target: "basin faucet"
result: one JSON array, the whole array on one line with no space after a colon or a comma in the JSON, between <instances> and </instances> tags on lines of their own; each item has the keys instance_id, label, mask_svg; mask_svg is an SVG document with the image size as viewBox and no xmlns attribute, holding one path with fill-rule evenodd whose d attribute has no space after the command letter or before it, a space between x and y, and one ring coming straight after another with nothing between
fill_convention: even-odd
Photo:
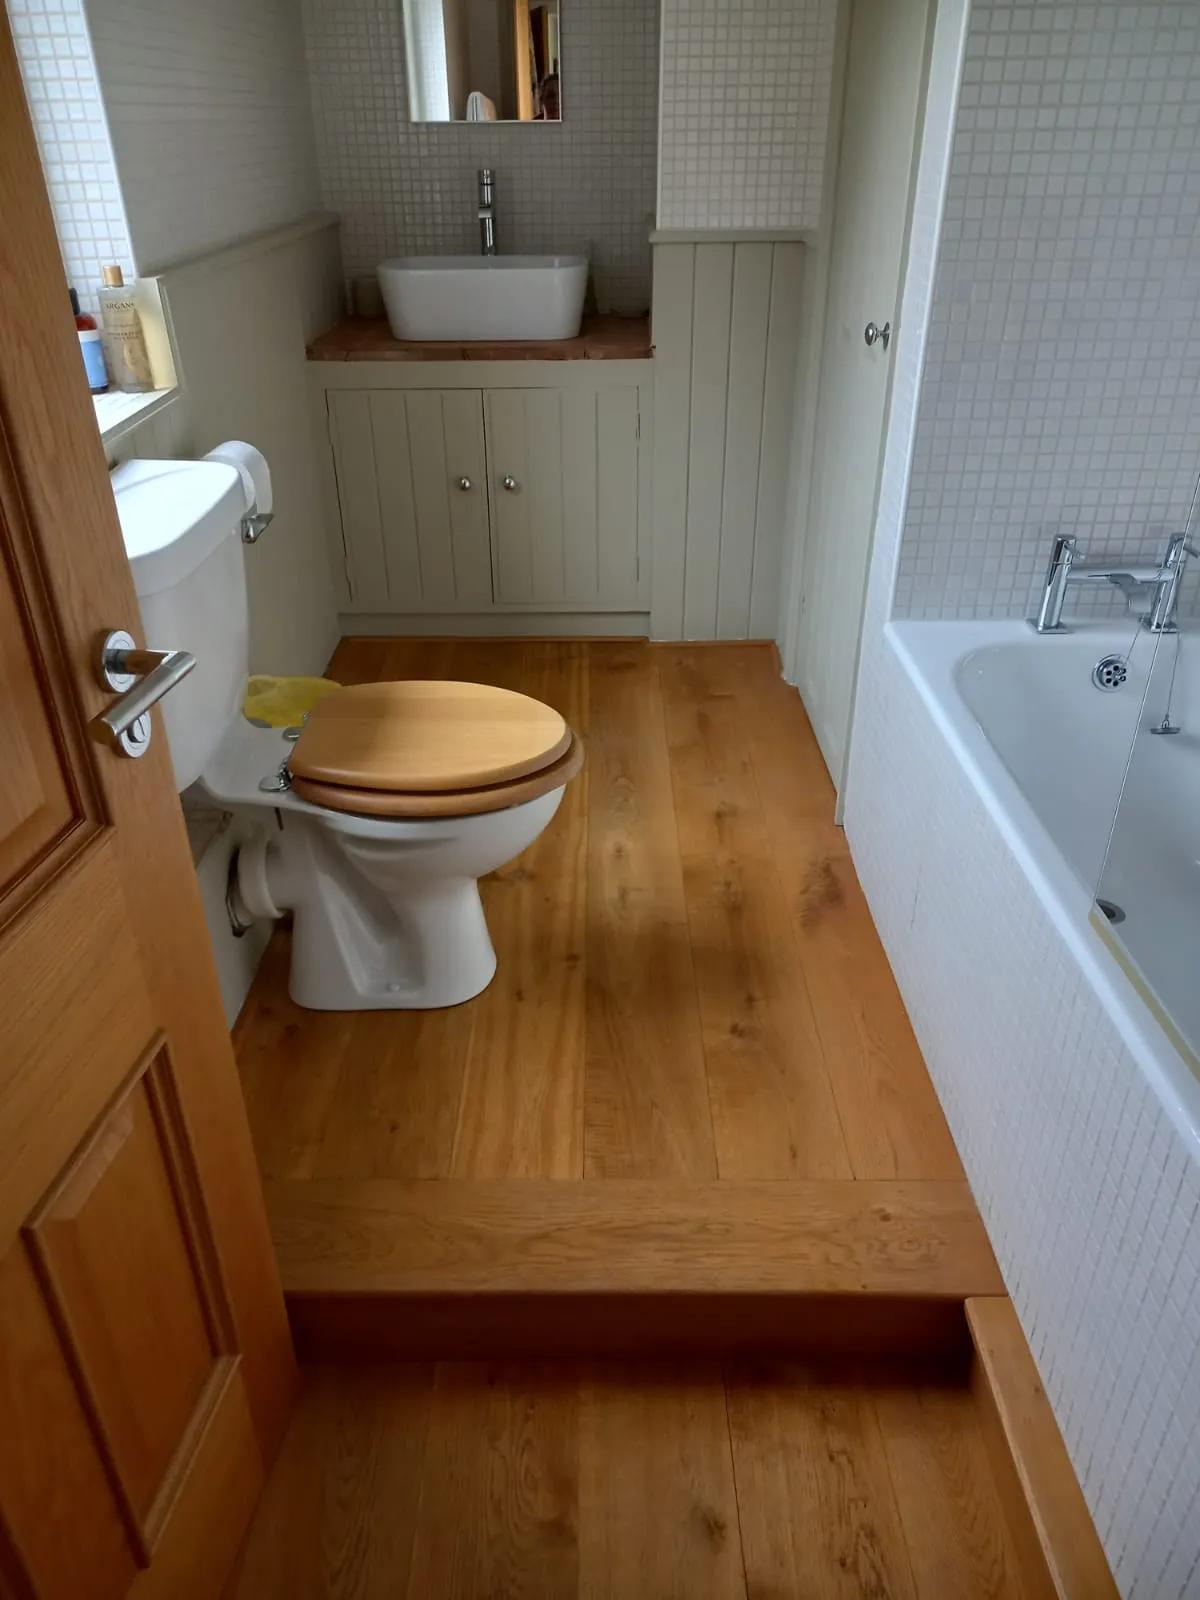
<instances>
[{"instance_id":1,"label":"basin faucet","mask_svg":"<svg viewBox=\"0 0 1200 1600\"><path fill-rule=\"evenodd\" d=\"M494 208L493 169L481 167L478 171L478 216L480 225L481 247L481 255L492 256L496 254L496 244Z\"/></svg>"},{"instance_id":2,"label":"basin faucet","mask_svg":"<svg viewBox=\"0 0 1200 1600\"><path fill-rule=\"evenodd\" d=\"M1055 539L1043 586L1037 617L1029 620L1035 631L1042 634L1065 633L1071 631L1061 620L1068 586L1080 582L1108 582L1122 591L1127 600L1132 600L1141 588L1154 588L1149 611L1142 620L1148 630L1155 633L1177 632L1176 615L1180 588L1188 557L1200 554L1184 534L1175 534L1170 540L1161 565L1121 560L1082 561L1078 559L1078 547L1075 538L1061 537Z\"/></svg>"}]
</instances>

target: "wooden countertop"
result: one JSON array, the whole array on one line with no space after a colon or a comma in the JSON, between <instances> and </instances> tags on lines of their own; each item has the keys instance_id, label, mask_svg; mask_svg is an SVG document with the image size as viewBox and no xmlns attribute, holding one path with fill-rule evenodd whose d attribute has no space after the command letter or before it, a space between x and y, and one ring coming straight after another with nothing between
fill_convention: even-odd
<instances>
[{"instance_id":1,"label":"wooden countertop","mask_svg":"<svg viewBox=\"0 0 1200 1600\"><path fill-rule=\"evenodd\" d=\"M307 349L310 361L403 361L588 360L649 359L653 354L648 316L630 318L611 316L584 317L581 333L574 339L553 341L471 342L400 341L394 338L385 319L347 319L317 338Z\"/></svg>"}]
</instances>

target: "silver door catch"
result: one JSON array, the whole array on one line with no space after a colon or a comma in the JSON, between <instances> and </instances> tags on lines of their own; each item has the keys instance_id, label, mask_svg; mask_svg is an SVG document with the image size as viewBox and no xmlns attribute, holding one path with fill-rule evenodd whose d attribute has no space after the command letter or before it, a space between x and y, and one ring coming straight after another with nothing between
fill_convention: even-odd
<instances>
[{"instance_id":1,"label":"silver door catch","mask_svg":"<svg viewBox=\"0 0 1200 1600\"><path fill-rule=\"evenodd\" d=\"M892 330L890 321L885 323L881 330L874 321L869 321L864 330L864 341L869 348L874 346L877 341L882 343L884 350L888 349Z\"/></svg>"}]
</instances>

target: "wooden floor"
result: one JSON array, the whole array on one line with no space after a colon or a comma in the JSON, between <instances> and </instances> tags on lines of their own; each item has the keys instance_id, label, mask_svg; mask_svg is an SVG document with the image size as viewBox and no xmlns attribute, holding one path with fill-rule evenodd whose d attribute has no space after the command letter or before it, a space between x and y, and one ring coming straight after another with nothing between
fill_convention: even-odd
<instances>
[{"instance_id":1,"label":"wooden floor","mask_svg":"<svg viewBox=\"0 0 1200 1600\"><path fill-rule=\"evenodd\" d=\"M313 1369L229 1592L238 1600L405 1600L489 1600L493 1597L610 1600L882 1600L960 1600L1051 1595L1044 1566L1028 1555L1007 1515L969 1386L912 1372L836 1374L799 1365L644 1366L559 1364Z\"/></svg>"},{"instance_id":2,"label":"wooden floor","mask_svg":"<svg viewBox=\"0 0 1200 1600\"><path fill-rule=\"evenodd\" d=\"M767 646L653 647L638 643L346 640L330 668L343 682L424 676L472 679L523 690L559 708L586 743L587 763L543 837L481 887L500 966L491 988L467 1006L433 1013L312 1014L287 999L288 932L277 932L235 1033L290 1313L301 1353L344 1357L346 1366L309 1367L298 1413L247 1542L232 1594L252 1600L483 1600L511 1597L977 1600L1053 1593L1009 1455L995 1456L996 1410L978 1405L962 1303L999 1306L1004 1287L833 814L833 794L804 712ZM849 1367L884 1352L918 1366ZM429 1360L370 1365L383 1354Z\"/></svg>"},{"instance_id":3,"label":"wooden floor","mask_svg":"<svg viewBox=\"0 0 1200 1600\"><path fill-rule=\"evenodd\" d=\"M587 763L541 840L482 886L500 969L490 989L468 1005L434 1013L320 1014L302 1011L287 999L288 934L277 932L235 1032L254 1136L264 1176L282 1180L441 1179L867 1180L963 1178L959 1162L833 815L833 792L798 697L781 681L771 646L680 647L618 642L344 640L329 670L343 682L424 676L486 681L525 691L557 707L586 741Z\"/></svg>"}]
</instances>

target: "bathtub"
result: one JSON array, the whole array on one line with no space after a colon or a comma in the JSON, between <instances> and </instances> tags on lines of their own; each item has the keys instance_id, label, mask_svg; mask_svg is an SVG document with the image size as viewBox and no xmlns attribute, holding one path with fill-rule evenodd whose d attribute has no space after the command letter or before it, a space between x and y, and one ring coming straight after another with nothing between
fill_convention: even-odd
<instances>
[{"instance_id":1,"label":"bathtub","mask_svg":"<svg viewBox=\"0 0 1200 1600\"><path fill-rule=\"evenodd\" d=\"M1039 637L1022 621L891 622L884 636L962 766L989 814L1179 1131L1200 1155L1200 849L1200 633L1184 632L1176 639L1156 639L1128 622L1079 623L1065 636ZM1104 692L1093 683L1093 668L1106 657L1119 657L1127 674L1121 688ZM1172 718L1183 730L1170 737L1149 737L1147 729L1162 719L1173 669ZM1124 914L1118 932L1096 908L1097 894Z\"/></svg>"}]
</instances>

